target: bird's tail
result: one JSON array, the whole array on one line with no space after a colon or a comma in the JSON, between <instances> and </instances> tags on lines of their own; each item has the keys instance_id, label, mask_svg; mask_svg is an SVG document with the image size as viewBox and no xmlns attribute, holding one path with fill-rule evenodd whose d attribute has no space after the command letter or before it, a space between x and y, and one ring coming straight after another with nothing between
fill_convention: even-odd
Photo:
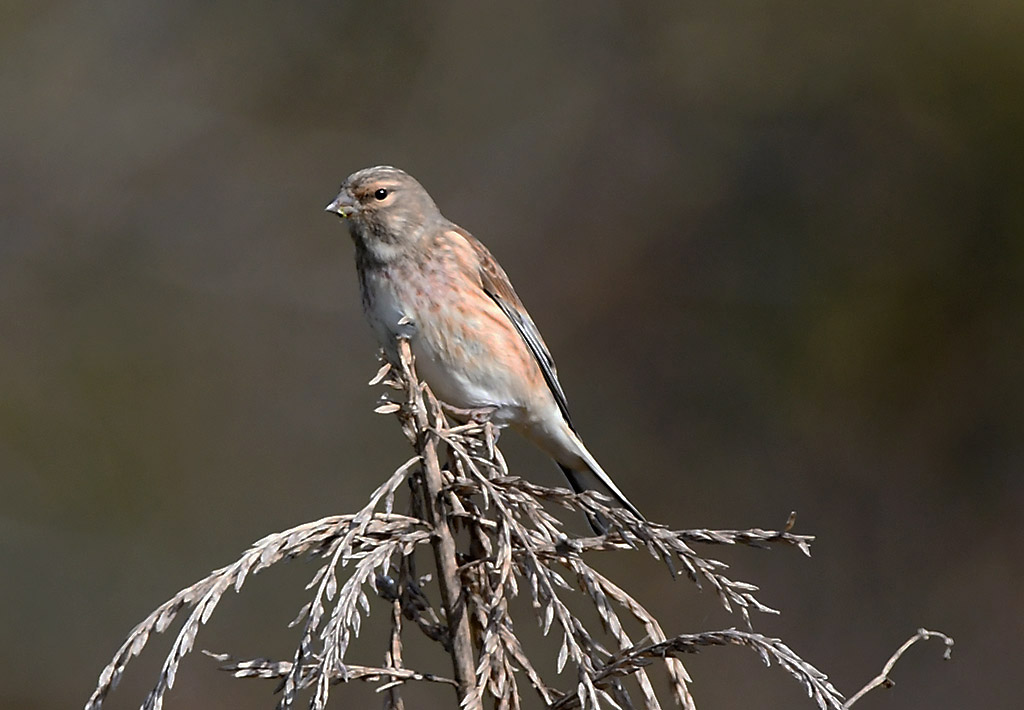
<instances>
[{"instance_id":1,"label":"bird's tail","mask_svg":"<svg viewBox=\"0 0 1024 710\"><path fill-rule=\"evenodd\" d=\"M573 490L578 493L588 490L594 490L609 496L620 506L630 510L640 521L645 519L639 511L626 497L585 448L581 447L583 460L588 467L582 470L570 468L564 465L559 465ZM588 514L587 519L596 534L602 535L606 534L609 528L609 523L605 516L597 514Z\"/></svg>"}]
</instances>

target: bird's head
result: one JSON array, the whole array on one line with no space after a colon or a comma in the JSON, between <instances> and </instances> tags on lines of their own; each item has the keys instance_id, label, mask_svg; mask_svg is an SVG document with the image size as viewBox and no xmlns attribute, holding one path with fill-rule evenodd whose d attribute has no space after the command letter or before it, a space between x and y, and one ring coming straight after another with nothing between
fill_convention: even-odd
<instances>
[{"instance_id":1,"label":"bird's head","mask_svg":"<svg viewBox=\"0 0 1024 710\"><path fill-rule=\"evenodd\" d=\"M411 176L402 170L388 166L377 166L357 171L345 179L336 198L326 207L326 211L337 214L348 222L351 235L357 243L372 252L390 251L413 245L433 226L444 219L426 190Z\"/></svg>"}]
</instances>

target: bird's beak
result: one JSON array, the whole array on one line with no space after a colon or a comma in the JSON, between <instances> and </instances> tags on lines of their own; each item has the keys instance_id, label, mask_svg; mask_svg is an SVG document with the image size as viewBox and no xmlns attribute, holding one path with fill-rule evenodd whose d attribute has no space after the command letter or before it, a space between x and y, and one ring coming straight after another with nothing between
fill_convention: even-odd
<instances>
[{"instance_id":1,"label":"bird's beak","mask_svg":"<svg viewBox=\"0 0 1024 710\"><path fill-rule=\"evenodd\" d=\"M358 211L358 206L354 199L349 195L347 191L341 191L338 195L324 210L336 214L343 218L348 218Z\"/></svg>"}]
</instances>

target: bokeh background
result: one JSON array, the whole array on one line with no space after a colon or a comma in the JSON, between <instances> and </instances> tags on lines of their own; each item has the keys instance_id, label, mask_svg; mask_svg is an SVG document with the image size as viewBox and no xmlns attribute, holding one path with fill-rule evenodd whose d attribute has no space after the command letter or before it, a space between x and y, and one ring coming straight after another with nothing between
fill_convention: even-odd
<instances>
[{"instance_id":1,"label":"bokeh background","mask_svg":"<svg viewBox=\"0 0 1024 710\"><path fill-rule=\"evenodd\" d=\"M680 527L777 527L798 510L797 531L819 535L811 560L793 551L716 550L783 615L756 619L852 693L920 625L955 635L954 661L942 663L940 645L915 647L896 669L897 687L862 700L863 708L1014 707L1024 646L1024 435L1024 42L1024 4L1002 0L963 2L380 3L43 2L0 5L0 670L0 707L23 710L80 707L120 640L150 609L266 533L356 507L408 453L393 420L372 415L375 347L360 312L349 237L323 209L347 173L380 162L405 167L425 184L447 215L479 236L502 261L557 357L575 419L593 451L648 517ZM247 655L289 655L297 633L283 628L302 603L311 565L293 564L260 576L222 604L197 645ZM740 649L712 649L689 661L700 707L811 707L791 678ZM713 600L644 559L603 561L605 571L631 583L673 634L736 625ZM168 708L272 707L271 683L233 681L198 654L185 662ZM108 707L136 707L169 643L158 639L130 669ZM505 451L521 475L556 485L558 470L511 435ZM365 688L340 687L337 705L379 703ZM452 707L448 690L425 689L418 707ZM370 638L361 660L378 662L384 642Z\"/></svg>"}]
</instances>

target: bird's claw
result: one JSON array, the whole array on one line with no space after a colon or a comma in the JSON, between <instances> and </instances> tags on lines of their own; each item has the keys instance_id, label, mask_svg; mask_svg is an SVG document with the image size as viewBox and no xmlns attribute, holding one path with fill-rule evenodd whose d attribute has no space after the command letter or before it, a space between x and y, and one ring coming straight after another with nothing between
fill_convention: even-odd
<instances>
[{"instance_id":1,"label":"bird's claw","mask_svg":"<svg viewBox=\"0 0 1024 710\"><path fill-rule=\"evenodd\" d=\"M460 408L446 403L442 403L442 407L447 413L456 418L469 423L483 424L489 422L492 416L497 410L497 406L491 406L476 408Z\"/></svg>"}]
</instances>

